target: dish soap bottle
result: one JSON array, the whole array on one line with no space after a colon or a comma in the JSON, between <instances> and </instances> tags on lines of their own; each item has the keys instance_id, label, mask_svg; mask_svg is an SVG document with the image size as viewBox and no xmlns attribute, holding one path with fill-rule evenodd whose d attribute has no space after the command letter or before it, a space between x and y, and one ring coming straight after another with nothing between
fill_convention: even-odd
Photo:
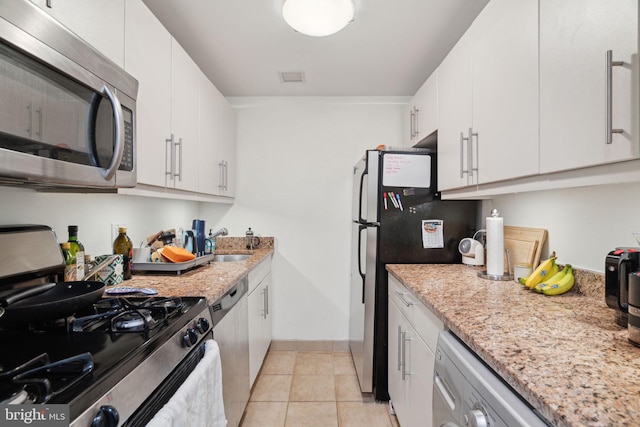
<instances>
[{"instance_id":1,"label":"dish soap bottle","mask_svg":"<svg viewBox=\"0 0 640 427\"><path fill-rule=\"evenodd\" d=\"M78 225L68 225L68 233L69 237L68 241L70 244L70 250L71 254L75 257L76 271L75 276L77 277L73 280L78 280L82 279L85 275L85 249L82 243L78 239Z\"/></svg>"},{"instance_id":2,"label":"dish soap bottle","mask_svg":"<svg viewBox=\"0 0 640 427\"><path fill-rule=\"evenodd\" d=\"M131 239L126 235L127 229L126 227L119 227L118 230L119 234L116 238L113 243L113 254L121 254L123 257L123 276L124 280L131 279L132 273L131 274L130 262L132 255L132 251L133 247Z\"/></svg>"}]
</instances>

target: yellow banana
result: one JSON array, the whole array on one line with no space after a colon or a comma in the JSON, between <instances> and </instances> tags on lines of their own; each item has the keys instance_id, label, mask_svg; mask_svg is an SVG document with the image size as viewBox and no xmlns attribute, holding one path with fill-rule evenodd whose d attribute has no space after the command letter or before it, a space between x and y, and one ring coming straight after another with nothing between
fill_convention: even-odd
<instances>
[{"instance_id":1,"label":"yellow banana","mask_svg":"<svg viewBox=\"0 0 640 427\"><path fill-rule=\"evenodd\" d=\"M557 295L565 293L571 289L575 282L575 278L571 266L569 266L566 274L560 280L555 283L552 283L542 289L542 292L546 295Z\"/></svg>"},{"instance_id":2,"label":"yellow banana","mask_svg":"<svg viewBox=\"0 0 640 427\"><path fill-rule=\"evenodd\" d=\"M546 278L550 278L552 276L548 274L553 270L554 266L557 273L556 256L554 255L549 258L541 263L532 273L527 279L525 284L529 289L533 289L536 285L540 283Z\"/></svg>"},{"instance_id":3,"label":"yellow banana","mask_svg":"<svg viewBox=\"0 0 640 427\"><path fill-rule=\"evenodd\" d=\"M571 264L566 264L563 269L559 271L548 279L545 280L537 285L533 288L537 293L542 293L543 289L548 286L552 284L557 283L562 279L569 270L571 268Z\"/></svg>"}]
</instances>

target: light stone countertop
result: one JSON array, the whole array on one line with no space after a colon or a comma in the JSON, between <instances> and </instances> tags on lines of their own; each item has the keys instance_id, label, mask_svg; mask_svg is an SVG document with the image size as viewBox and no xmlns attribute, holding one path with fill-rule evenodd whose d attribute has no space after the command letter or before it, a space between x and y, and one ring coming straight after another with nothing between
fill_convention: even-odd
<instances>
[{"instance_id":1,"label":"light stone countertop","mask_svg":"<svg viewBox=\"0 0 640 427\"><path fill-rule=\"evenodd\" d=\"M558 426L640 426L640 349L629 343L627 329L615 325L614 311L606 306L603 295L587 296L574 291L558 296L545 296L528 290L513 281L500 282L479 278L477 274L478 269L460 264L450 265L397 265L386 265L388 271L409 289L459 337L551 423Z\"/></svg>"},{"instance_id":2,"label":"light stone countertop","mask_svg":"<svg viewBox=\"0 0 640 427\"><path fill-rule=\"evenodd\" d=\"M261 237L261 242L258 248L248 251L244 245L244 238L232 237L217 237L215 254L250 254L251 256L246 260L234 262L213 262L207 265L203 265L177 275L176 273L159 273L151 272L138 274L134 273L131 279L125 281L117 286L129 286L139 288L152 288L158 291L158 296L169 297L176 297L199 296L206 297L209 305L213 304L233 286L247 276L249 272L268 256L272 256L274 249L274 239L270 237Z\"/></svg>"}]
</instances>

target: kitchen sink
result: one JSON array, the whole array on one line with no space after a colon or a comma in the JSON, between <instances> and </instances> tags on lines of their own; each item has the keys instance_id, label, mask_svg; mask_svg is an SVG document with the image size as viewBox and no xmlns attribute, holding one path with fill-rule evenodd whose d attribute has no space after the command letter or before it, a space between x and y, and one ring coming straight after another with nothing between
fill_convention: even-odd
<instances>
[{"instance_id":1,"label":"kitchen sink","mask_svg":"<svg viewBox=\"0 0 640 427\"><path fill-rule=\"evenodd\" d=\"M243 261L250 257L252 255L246 254L217 254L219 255L214 255L213 260L213 262L236 262Z\"/></svg>"}]
</instances>

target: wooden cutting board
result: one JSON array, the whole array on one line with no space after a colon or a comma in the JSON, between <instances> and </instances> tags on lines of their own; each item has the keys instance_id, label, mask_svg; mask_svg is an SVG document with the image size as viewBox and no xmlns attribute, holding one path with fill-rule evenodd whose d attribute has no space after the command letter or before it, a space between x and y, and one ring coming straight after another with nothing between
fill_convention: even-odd
<instances>
[{"instance_id":1,"label":"wooden cutting board","mask_svg":"<svg viewBox=\"0 0 640 427\"><path fill-rule=\"evenodd\" d=\"M531 264L534 270L540 262L541 252L547 237L547 229L508 226L504 226L504 243L505 249L509 249L512 266L518 263L524 263ZM505 267L508 267L507 260L505 254Z\"/></svg>"}]
</instances>

